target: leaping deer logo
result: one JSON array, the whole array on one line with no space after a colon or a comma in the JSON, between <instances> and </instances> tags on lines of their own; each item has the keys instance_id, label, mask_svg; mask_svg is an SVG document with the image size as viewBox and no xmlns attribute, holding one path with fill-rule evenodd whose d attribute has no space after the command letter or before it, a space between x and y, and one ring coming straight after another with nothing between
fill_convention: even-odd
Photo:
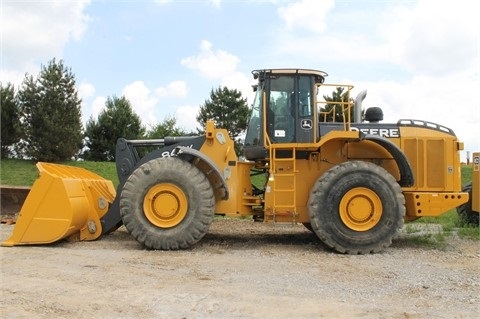
<instances>
[{"instance_id":1,"label":"leaping deer logo","mask_svg":"<svg viewBox=\"0 0 480 319\"><path fill-rule=\"evenodd\" d=\"M301 121L301 128L304 129L312 129L312 121L309 119L305 119Z\"/></svg>"}]
</instances>

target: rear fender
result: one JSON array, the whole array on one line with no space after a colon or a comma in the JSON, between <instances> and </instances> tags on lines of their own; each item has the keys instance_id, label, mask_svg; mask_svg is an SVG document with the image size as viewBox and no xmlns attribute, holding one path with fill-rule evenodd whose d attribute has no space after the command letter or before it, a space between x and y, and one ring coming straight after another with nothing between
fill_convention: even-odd
<instances>
[{"instance_id":1,"label":"rear fender","mask_svg":"<svg viewBox=\"0 0 480 319\"><path fill-rule=\"evenodd\" d=\"M363 139L373 142L383 147L387 151L388 151L395 160L399 169L400 173L400 179L399 184L403 187L410 187L414 185L414 177L412 168L408 159L401 149L395 144L389 140L381 136L376 135L366 134Z\"/></svg>"}]
</instances>

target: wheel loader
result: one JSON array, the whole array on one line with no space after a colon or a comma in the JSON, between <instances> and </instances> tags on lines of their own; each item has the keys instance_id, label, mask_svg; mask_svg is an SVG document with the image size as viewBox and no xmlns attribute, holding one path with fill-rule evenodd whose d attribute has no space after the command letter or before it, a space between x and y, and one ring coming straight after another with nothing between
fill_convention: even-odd
<instances>
[{"instance_id":1,"label":"wheel loader","mask_svg":"<svg viewBox=\"0 0 480 319\"><path fill-rule=\"evenodd\" d=\"M366 91L360 92L355 99L350 97L353 85L325 84L326 72L307 69L264 69L253 71L255 97L244 142L244 158L239 159L234 149L234 143L225 129L215 127L214 121L207 121L204 136L167 137L156 140L128 140L120 137L116 145L116 165L119 182L116 191L111 181L79 168L47 163L37 163L40 174L23 206L11 237L1 244L8 246L51 243L73 235L82 240L94 240L115 230L123 224L131 235L147 249L172 250L189 248L203 238L216 215L249 218L259 222L275 224L303 224L328 246L339 253L360 254L379 252L387 248L406 222L427 216L436 216L469 202L469 192L462 190L459 152L464 147L451 129L442 125L422 120L402 119L394 123L382 123L383 113L379 107L361 110ZM343 89L342 101L327 101L323 97L339 86ZM251 182L254 175L260 185Z\"/></svg>"}]
</instances>

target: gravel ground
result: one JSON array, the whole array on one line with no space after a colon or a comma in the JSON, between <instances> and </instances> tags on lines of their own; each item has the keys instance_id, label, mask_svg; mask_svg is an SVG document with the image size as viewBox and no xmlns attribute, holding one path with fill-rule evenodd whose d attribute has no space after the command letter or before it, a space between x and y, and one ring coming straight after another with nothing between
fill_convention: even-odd
<instances>
[{"instance_id":1,"label":"gravel ground","mask_svg":"<svg viewBox=\"0 0 480 319\"><path fill-rule=\"evenodd\" d=\"M408 237L413 235L404 233L383 253L353 256L334 253L320 243L316 237L302 226L271 226L244 220L216 219L205 238L192 249L181 251L150 251L144 249L122 228L96 242L62 242L45 246L0 247L1 275L0 317L5 318L449 318L480 318L480 248L478 242L453 238L441 250L414 244ZM0 239L5 240L12 233L13 225L1 224Z\"/></svg>"}]
</instances>

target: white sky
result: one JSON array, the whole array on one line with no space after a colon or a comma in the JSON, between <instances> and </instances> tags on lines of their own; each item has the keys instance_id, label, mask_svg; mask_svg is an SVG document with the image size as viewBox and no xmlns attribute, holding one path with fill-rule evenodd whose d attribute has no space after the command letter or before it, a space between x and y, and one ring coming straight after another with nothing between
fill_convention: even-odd
<instances>
[{"instance_id":1,"label":"white sky","mask_svg":"<svg viewBox=\"0 0 480 319\"><path fill-rule=\"evenodd\" d=\"M180 127L191 131L198 125L195 119L199 106L209 98L210 90L223 86L239 89L251 103L253 81L250 72L254 69L283 67L319 69L330 73L327 82L354 84L354 95L365 89L369 91L363 105L383 107L386 122L395 122L400 118L414 118L438 123L453 129L468 151L480 150L479 100L480 86L480 22L478 9L469 0L367 1L342 0L264 1L247 0L243 1L167 1L91 1L87 0L65 1L32 1L0 0L1 81L19 85L27 73L37 76L42 65L53 58L62 59L75 75L79 92L83 101L82 109L84 122L92 115L96 117L109 96L126 96L147 125L163 121L167 116L175 116Z\"/></svg>"}]
</instances>

